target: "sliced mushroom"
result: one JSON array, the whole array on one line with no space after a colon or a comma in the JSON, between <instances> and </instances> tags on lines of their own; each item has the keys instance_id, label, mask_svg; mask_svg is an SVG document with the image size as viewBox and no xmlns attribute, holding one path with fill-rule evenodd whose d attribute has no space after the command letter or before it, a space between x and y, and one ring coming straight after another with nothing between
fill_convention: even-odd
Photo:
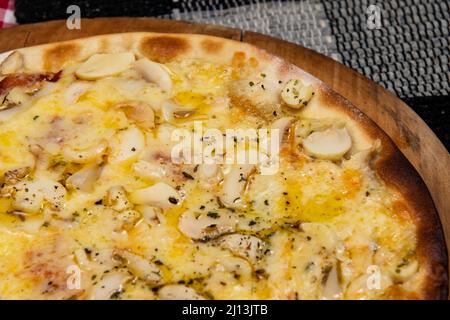
<instances>
[{"instance_id":1,"label":"sliced mushroom","mask_svg":"<svg viewBox=\"0 0 450 320\"><path fill-rule=\"evenodd\" d=\"M248 259L252 264L256 263L262 256L264 250L265 244L262 240L256 237L251 235L237 234L228 234L230 235L225 235L217 239L217 243L224 248L229 250L236 255Z\"/></svg>"},{"instance_id":2,"label":"sliced mushroom","mask_svg":"<svg viewBox=\"0 0 450 320\"><path fill-rule=\"evenodd\" d=\"M337 160L350 150L352 143L350 136L346 128L331 128L324 131L319 132L315 132L311 134L303 140L303 145L304 149L307 153L320 159Z\"/></svg>"},{"instance_id":3,"label":"sliced mushroom","mask_svg":"<svg viewBox=\"0 0 450 320\"><path fill-rule=\"evenodd\" d=\"M134 172L136 172L140 177L147 178L155 178L159 179L164 177L166 174L165 170L160 166L146 161L144 160L138 160L133 166Z\"/></svg>"},{"instance_id":4,"label":"sliced mushroom","mask_svg":"<svg viewBox=\"0 0 450 320\"><path fill-rule=\"evenodd\" d=\"M50 155L38 144L32 144L28 147L30 152L35 158L35 167L36 171L46 170L50 162Z\"/></svg>"},{"instance_id":5,"label":"sliced mushroom","mask_svg":"<svg viewBox=\"0 0 450 320\"><path fill-rule=\"evenodd\" d=\"M118 220L122 222L121 228L120 231L129 231L137 225L141 218L141 213L135 210L124 210L126 211L122 211L116 216Z\"/></svg>"},{"instance_id":6,"label":"sliced mushroom","mask_svg":"<svg viewBox=\"0 0 450 320\"><path fill-rule=\"evenodd\" d=\"M162 123L157 127L157 131L156 138L158 140L165 145L168 146L172 145L171 140L174 135L174 131L178 130L179 129L175 126L171 124L167 123ZM169 155L170 157L170 153L166 153Z\"/></svg>"},{"instance_id":7,"label":"sliced mushroom","mask_svg":"<svg viewBox=\"0 0 450 320\"><path fill-rule=\"evenodd\" d=\"M113 255L115 257L119 257L126 262L127 267L135 276L141 279L150 284L154 285L160 283L162 279L161 273L158 267L143 257L130 252L125 250L116 250Z\"/></svg>"},{"instance_id":8,"label":"sliced mushroom","mask_svg":"<svg viewBox=\"0 0 450 320\"><path fill-rule=\"evenodd\" d=\"M5 122L7 121L17 114L25 110L31 106L27 103L16 106L11 105L6 103L6 102L2 105L0 105L0 122ZM0 101L4 100L4 95L3 98L0 94Z\"/></svg>"},{"instance_id":9,"label":"sliced mushroom","mask_svg":"<svg viewBox=\"0 0 450 320\"><path fill-rule=\"evenodd\" d=\"M66 189L59 182L44 178L40 178L40 179L28 181L22 181L15 185L16 192L14 196L13 205L12 203L14 209L28 213L37 213L44 206L45 202L49 203L51 205L51 209L55 210L59 210L63 208L66 195Z\"/></svg>"},{"instance_id":10,"label":"sliced mushroom","mask_svg":"<svg viewBox=\"0 0 450 320\"><path fill-rule=\"evenodd\" d=\"M203 164L199 165L198 172L200 173L200 177L203 179L208 180L213 180L218 182L221 178L221 172L220 167L218 164L212 163L214 164Z\"/></svg>"},{"instance_id":11,"label":"sliced mushroom","mask_svg":"<svg viewBox=\"0 0 450 320\"><path fill-rule=\"evenodd\" d=\"M220 199L223 205L229 208L241 208L245 207L245 203L242 198L242 194L244 190L247 183L247 178L255 168L255 165L244 164L242 165L234 165L231 169L229 173L225 175L224 180L222 185L222 189Z\"/></svg>"},{"instance_id":12,"label":"sliced mushroom","mask_svg":"<svg viewBox=\"0 0 450 320\"><path fill-rule=\"evenodd\" d=\"M17 51L13 51L0 65L0 74L5 75L6 75L18 72L23 66L23 58L21 53Z\"/></svg>"},{"instance_id":13,"label":"sliced mushroom","mask_svg":"<svg viewBox=\"0 0 450 320\"><path fill-rule=\"evenodd\" d=\"M345 297L348 299L360 299L365 296L366 292L370 290L368 285L369 279L368 280L369 275L360 275L349 283L345 291Z\"/></svg>"},{"instance_id":14,"label":"sliced mushroom","mask_svg":"<svg viewBox=\"0 0 450 320\"><path fill-rule=\"evenodd\" d=\"M364 168L368 163L373 150L370 149L366 149L358 152L352 155L349 160L344 160L341 167L345 168L360 169Z\"/></svg>"},{"instance_id":15,"label":"sliced mushroom","mask_svg":"<svg viewBox=\"0 0 450 320\"><path fill-rule=\"evenodd\" d=\"M337 124L336 121L338 120L331 118L324 118L318 119L306 118L302 118L297 121L295 127L295 138L300 141L305 138L313 132L316 131L324 131L330 128L334 125L339 126L339 127L345 125L345 123L341 123L339 120Z\"/></svg>"},{"instance_id":16,"label":"sliced mushroom","mask_svg":"<svg viewBox=\"0 0 450 320\"><path fill-rule=\"evenodd\" d=\"M86 269L90 269L91 263L85 249L83 249L79 248L79 249L74 250L74 256L77 263L80 267Z\"/></svg>"},{"instance_id":17,"label":"sliced mushroom","mask_svg":"<svg viewBox=\"0 0 450 320\"><path fill-rule=\"evenodd\" d=\"M164 216L163 216L161 208L158 208L150 206L137 206L136 209L137 210L141 213L144 221L149 225L154 226L158 225L162 222L164 221Z\"/></svg>"},{"instance_id":18,"label":"sliced mushroom","mask_svg":"<svg viewBox=\"0 0 450 320\"><path fill-rule=\"evenodd\" d=\"M350 159L342 161L342 167L346 168L361 169L365 168L369 165L370 161L375 155L378 151L381 143L380 140L376 140L372 146L370 148L359 151L351 155Z\"/></svg>"},{"instance_id":19,"label":"sliced mushroom","mask_svg":"<svg viewBox=\"0 0 450 320\"><path fill-rule=\"evenodd\" d=\"M292 79L287 82L285 86L281 92L281 97L284 103L290 107L297 109L307 105L314 93L312 85L304 85L301 80L297 79Z\"/></svg>"},{"instance_id":20,"label":"sliced mushroom","mask_svg":"<svg viewBox=\"0 0 450 320\"><path fill-rule=\"evenodd\" d=\"M129 274L122 272L118 271L115 271L104 274L104 275L93 288L90 295L90 299L95 300L103 300L114 299L115 295L119 294L123 292L124 284L131 278Z\"/></svg>"},{"instance_id":21,"label":"sliced mushroom","mask_svg":"<svg viewBox=\"0 0 450 320\"><path fill-rule=\"evenodd\" d=\"M0 106L0 110L4 110L18 106L25 105L30 101L30 97L22 88L18 87L14 87L2 98L2 103Z\"/></svg>"},{"instance_id":22,"label":"sliced mushroom","mask_svg":"<svg viewBox=\"0 0 450 320\"><path fill-rule=\"evenodd\" d=\"M143 205L147 205L154 206L165 209L181 203L181 198L177 190L165 183L159 182L149 187L142 189L135 190L129 194L130 201L136 204Z\"/></svg>"},{"instance_id":23,"label":"sliced mushroom","mask_svg":"<svg viewBox=\"0 0 450 320\"><path fill-rule=\"evenodd\" d=\"M172 89L172 81L168 72L166 68L162 65L158 63L152 61L145 58L138 60L134 65L136 70L146 81L151 82L157 84L160 88L169 93L171 93Z\"/></svg>"},{"instance_id":24,"label":"sliced mushroom","mask_svg":"<svg viewBox=\"0 0 450 320\"><path fill-rule=\"evenodd\" d=\"M250 264L249 260L244 258L232 255L224 255L218 262L215 269L220 272L227 272L238 276L238 279L242 278L249 279L254 275L255 268Z\"/></svg>"},{"instance_id":25,"label":"sliced mushroom","mask_svg":"<svg viewBox=\"0 0 450 320\"><path fill-rule=\"evenodd\" d=\"M338 274L336 266L333 266L326 276L326 279L324 284L323 289L322 295L324 299L333 300L338 299L342 294L342 290L341 286L339 282Z\"/></svg>"},{"instance_id":26,"label":"sliced mushroom","mask_svg":"<svg viewBox=\"0 0 450 320\"><path fill-rule=\"evenodd\" d=\"M102 167L99 164L95 163L93 164L89 164L83 167L83 168L72 175L66 180L66 187L85 192L89 192L93 190L94 185L100 176Z\"/></svg>"},{"instance_id":27,"label":"sliced mushroom","mask_svg":"<svg viewBox=\"0 0 450 320\"><path fill-rule=\"evenodd\" d=\"M281 146L281 144L284 136L287 131L288 131L295 119L292 117L284 117L279 119L278 119L272 123L271 128L271 129L275 129L279 130L279 142Z\"/></svg>"},{"instance_id":28,"label":"sliced mushroom","mask_svg":"<svg viewBox=\"0 0 450 320\"><path fill-rule=\"evenodd\" d=\"M145 144L145 138L142 132L135 126L131 126L131 127L125 130L119 132L116 137L116 143L112 144L113 149L113 153L112 160L115 162L120 162L129 160L134 159L144 150Z\"/></svg>"},{"instance_id":29,"label":"sliced mushroom","mask_svg":"<svg viewBox=\"0 0 450 320\"><path fill-rule=\"evenodd\" d=\"M179 220L179 228L182 233L188 237L195 240L206 241L216 238L221 235L235 231L236 221L229 213L215 213L214 215L203 214L196 216L193 212L189 211L182 214Z\"/></svg>"},{"instance_id":30,"label":"sliced mushroom","mask_svg":"<svg viewBox=\"0 0 450 320\"><path fill-rule=\"evenodd\" d=\"M94 54L78 68L75 72L76 76L81 79L88 80L94 80L118 74L130 68L135 59L133 54L129 52L123 53L108 53Z\"/></svg>"},{"instance_id":31,"label":"sliced mushroom","mask_svg":"<svg viewBox=\"0 0 450 320\"><path fill-rule=\"evenodd\" d=\"M170 122L174 120L175 119L179 119L186 118L190 116L196 112L196 109L191 107L183 107L173 102L170 101L166 102L162 105L162 111L163 119L168 122Z\"/></svg>"},{"instance_id":32,"label":"sliced mushroom","mask_svg":"<svg viewBox=\"0 0 450 320\"><path fill-rule=\"evenodd\" d=\"M408 280L416 273L419 267L419 265L416 259L411 259L413 260L405 260L398 264L395 268L391 273L391 277L395 282L400 283L406 282Z\"/></svg>"},{"instance_id":33,"label":"sliced mushroom","mask_svg":"<svg viewBox=\"0 0 450 320\"><path fill-rule=\"evenodd\" d=\"M89 148L78 150L67 146L62 149L62 154L63 158L69 162L83 164L96 161L103 155L108 145L106 141L103 141L98 144Z\"/></svg>"},{"instance_id":34,"label":"sliced mushroom","mask_svg":"<svg viewBox=\"0 0 450 320\"><path fill-rule=\"evenodd\" d=\"M10 185L18 183L21 179L25 178L31 171L31 167L23 167L11 170L10 170L4 173L3 178L1 179L4 184Z\"/></svg>"},{"instance_id":35,"label":"sliced mushroom","mask_svg":"<svg viewBox=\"0 0 450 320\"><path fill-rule=\"evenodd\" d=\"M167 285L158 290L158 294L159 298L163 300L205 300L205 298L199 294L193 289L189 287L182 285Z\"/></svg>"},{"instance_id":36,"label":"sliced mushroom","mask_svg":"<svg viewBox=\"0 0 450 320\"><path fill-rule=\"evenodd\" d=\"M121 186L114 186L110 188L109 188L107 192L105 204L109 206L113 209L117 211L122 211L128 208L129 208L130 204L126 196L126 192L124 188Z\"/></svg>"},{"instance_id":37,"label":"sliced mushroom","mask_svg":"<svg viewBox=\"0 0 450 320\"><path fill-rule=\"evenodd\" d=\"M147 104L143 102L137 101L132 101L128 102L118 103L114 108L121 110L125 113L127 117L135 123L142 128L147 129L154 128L155 125L154 120L154 112L152 108Z\"/></svg>"},{"instance_id":38,"label":"sliced mushroom","mask_svg":"<svg viewBox=\"0 0 450 320\"><path fill-rule=\"evenodd\" d=\"M92 86L93 85L89 82L85 81L76 81L72 83L71 83L64 92L64 100L66 104L70 105L77 102L78 98Z\"/></svg>"},{"instance_id":39,"label":"sliced mushroom","mask_svg":"<svg viewBox=\"0 0 450 320\"><path fill-rule=\"evenodd\" d=\"M40 228L45 224L44 216L42 215L31 216L21 212L15 211L13 214L22 216L20 225L18 225L18 228L29 234L37 234L40 232Z\"/></svg>"}]
</instances>

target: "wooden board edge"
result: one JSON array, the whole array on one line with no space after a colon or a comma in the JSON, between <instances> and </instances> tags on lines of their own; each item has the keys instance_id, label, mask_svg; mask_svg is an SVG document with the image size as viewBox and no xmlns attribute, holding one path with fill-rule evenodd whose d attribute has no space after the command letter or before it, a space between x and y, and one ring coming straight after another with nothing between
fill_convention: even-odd
<instances>
[{"instance_id":1,"label":"wooden board edge","mask_svg":"<svg viewBox=\"0 0 450 320\"><path fill-rule=\"evenodd\" d=\"M242 37L242 32L240 29L230 28L208 24L201 24L179 20L169 20L153 18L138 18L119 17L115 18L94 18L96 19L85 18L81 19L81 29L68 30L66 24L66 20L57 20L46 22L20 25L4 29L0 29L0 52L47 43L69 40L103 34L130 32L140 32L181 33L195 33L221 37L241 41Z\"/></svg>"}]
</instances>

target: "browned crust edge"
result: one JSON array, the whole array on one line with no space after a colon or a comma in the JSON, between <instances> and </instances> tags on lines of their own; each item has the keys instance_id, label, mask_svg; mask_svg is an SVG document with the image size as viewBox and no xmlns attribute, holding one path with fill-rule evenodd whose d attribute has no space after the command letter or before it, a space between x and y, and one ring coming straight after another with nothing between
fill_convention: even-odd
<instances>
[{"instance_id":1,"label":"browned crust edge","mask_svg":"<svg viewBox=\"0 0 450 320\"><path fill-rule=\"evenodd\" d=\"M323 100L327 105L345 113L358 123L372 139L381 139L382 152L374 165L375 172L388 186L398 191L405 199L409 209L413 214L413 219L417 227L417 254L421 265L426 267L426 278L422 288L421 299L448 299L448 261L446 244L440 219L427 187L418 173L397 147L389 136L372 120L354 105L323 83L320 87Z\"/></svg>"}]
</instances>

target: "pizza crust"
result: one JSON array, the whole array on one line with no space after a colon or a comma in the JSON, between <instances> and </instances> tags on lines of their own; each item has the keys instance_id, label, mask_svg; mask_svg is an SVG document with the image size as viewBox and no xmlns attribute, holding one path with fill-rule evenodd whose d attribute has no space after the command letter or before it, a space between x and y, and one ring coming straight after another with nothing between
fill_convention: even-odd
<instances>
[{"instance_id":1,"label":"pizza crust","mask_svg":"<svg viewBox=\"0 0 450 320\"><path fill-rule=\"evenodd\" d=\"M131 51L138 57L145 57L161 63L190 58L198 58L217 63L230 64L244 68L247 63L256 65L264 72L274 72L278 78L286 81L292 78L300 78L304 83L313 85L316 91L315 101L303 109L300 114L305 116L312 115L316 117L333 117L341 119L345 122L354 143L353 148L360 150L367 149L377 140L381 141L380 154L374 165L374 170L383 181L402 195L409 210L413 215L418 233L418 256L420 264L426 268L426 275L419 298L428 299L446 299L448 292L448 276L447 251L439 218L428 190L419 175L386 134L371 120L357 108L319 80L285 61L249 44L226 39L203 35L143 33L143 32L99 36L31 47L16 50L23 54L25 67L33 72L56 72L68 66L75 61L82 61L96 53L109 53ZM7 57L6 53L0 56L0 61ZM392 298L403 298L394 293Z\"/></svg>"},{"instance_id":2,"label":"pizza crust","mask_svg":"<svg viewBox=\"0 0 450 320\"><path fill-rule=\"evenodd\" d=\"M427 187L418 173L396 146L387 134L374 122L348 101L323 84L323 95L321 95L324 104L350 117L364 133L368 138L374 140L378 138L381 142L381 151L380 156L375 163L374 169L378 176L390 187L398 191L403 197L414 219L417 229L418 240L417 245L420 262L427 267L427 277L422 290L422 299L448 299L448 261L446 244L439 216Z\"/></svg>"}]
</instances>

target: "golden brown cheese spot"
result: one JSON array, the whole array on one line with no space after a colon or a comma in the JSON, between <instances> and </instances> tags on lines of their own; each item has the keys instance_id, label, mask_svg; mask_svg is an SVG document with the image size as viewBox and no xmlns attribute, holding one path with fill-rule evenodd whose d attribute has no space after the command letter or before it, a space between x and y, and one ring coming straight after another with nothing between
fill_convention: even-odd
<instances>
[{"instance_id":1,"label":"golden brown cheese spot","mask_svg":"<svg viewBox=\"0 0 450 320\"><path fill-rule=\"evenodd\" d=\"M350 198L354 196L358 192L361 190L362 184L362 177L360 172L356 170L350 169L346 169L342 174L342 179L345 189L343 193L346 196Z\"/></svg>"},{"instance_id":2,"label":"golden brown cheese spot","mask_svg":"<svg viewBox=\"0 0 450 320\"><path fill-rule=\"evenodd\" d=\"M255 57L251 57L247 59L246 53L241 51L238 51L234 53L231 63L231 65L233 69L232 73L232 77L233 79L237 79L250 75L252 75L252 70L254 70L259 66L259 62Z\"/></svg>"},{"instance_id":3,"label":"golden brown cheese spot","mask_svg":"<svg viewBox=\"0 0 450 320\"><path fill-rule=\"evenodd\" d=\"M421 299L420 295L416 293L407 291L401 286L399 285L393 285L386 289L384 295L380 298L390 300L416 300Z\"/></svg>"},{"instance_id":4,"label":"golden brown cheese spot","mask_svg":"<svg viewBox=\"0 0 450 320\"><path fill-rule=\"evenodd\" d=\"M280 154L282 161L286 162L289 166L291 166L296 169L294 170L299 170L309 161L307 157L303 154L299 153L296 147L297 146L289 145L283 145L280 151Z\"/></svg>"},{"instance_id":5,"label":"golden brown cheese spot","mask_svg":"<svg viewBox=\"0 0 450 320\"><path fill-rule=\"evenodd\" d=\"M246 58L246 56L245 52L238 51L234 53L232 60L232 67L236 68L240 68L244 67Z\"/></svg>"},{"instance_id":6,"label":"golden brown cheese spot","mask_svg":"<svg viewBox=\"0 0 450 320\"><path fill-rule=\"evenodd\" d=\"M373 256L373 251L368 247L370 246L357 246L355 247L354 247L349 250L352 261L352 266L353 271L357 274L363 274L367 272L367 269L369 265L373 264L372 258Z\"/></svg>"},{"instance_id":7,"label":"golden brown cheese spot","mask_svg":"<svg viewBox=\"0 0 450 320\"><path fill-rule=\"evenodd\" d=\"M201 41L201 46L204 51L210 54L215 54L219 53L222 49L223 47L223 43L218 41L208 39Z\"/></svg>"},{"instance_id":8,"label":"golden brown cheese spot","mask_svg":"<svg viewBox=\"0 0 450 320\"><path fill-rule=\"evenodd\" d=\"M78 44L74 43L68 43L66 44L59 44L51 48L44 52L44 69L50 71L57 71L61 69L65 63L70 60L77 59L80 53L81 48Z\"/></svg>"},{"instance_id":9,"label":"golden brown cheese spot","mask_svg":"<svg viewBox=\"0 0 450 320\"><path fill-rule=\"evenodd\" d=\"M400 200L396 200L398 201L394 201L392 205L392 210L395 215L402 220L408 220L410 219L410 215L407 204L404 201Z\"/></svg>"},{"instance_id":10,"label":"golden brown cheese spot","mask_svg":"<svg viewBox=\"0 0 450 320\"><path fill-rule=\"evenodd\" d=\"M251 57L249 60L249 63L251 67L255 68L259 66L259 62L255 57Z\"/></svg>"},{"instance_id":11,"label":"golden brown cheese spot","mask_svg":"<svg viewBox=\"0 0 450 320\"><path fill-rule=\"evenodd\" d=\"M38 291L34 293L48 299L66 299L80 295L84 291L80 289L72 290L67 287L67 280L69 275L66 271L67 267L73 263L67 250L65 240L56 234L47 234L46 236L35 240L33 247L24 253L25 257L25 263L19 276L23 279L28 279L33 285L33 289Z\"/></svg>"},{"instance_id":12,"label":"golden brown cheese spot","mask_svg":"<svg viewBox=\"0 0 450 320\"><path fill-rule=\"evenodd\" d=\"M140 50L143 55L149 59L155 61L162 63L170 62L171 61L191 50L191 46L188 41L182 38L170 36L159 36L155 37L151 37L143 39L140 46Z\"/></svg>"},{"instance_id":13,"label":"golden brown cheese spot","mask_svg":"<svg viewBox=\"0 0 450 320\"><path fill-rule=\"evenodd\" d=\"M264 112L265 110L256 106L250 99L246 99L241 96L230 94L230 99L231 105L235 107L232 111L232 118L238 121L244 117L254 117L257 119L262 119L266 121L270 120L271 112Z\"/></svg>"}]
</instances>

